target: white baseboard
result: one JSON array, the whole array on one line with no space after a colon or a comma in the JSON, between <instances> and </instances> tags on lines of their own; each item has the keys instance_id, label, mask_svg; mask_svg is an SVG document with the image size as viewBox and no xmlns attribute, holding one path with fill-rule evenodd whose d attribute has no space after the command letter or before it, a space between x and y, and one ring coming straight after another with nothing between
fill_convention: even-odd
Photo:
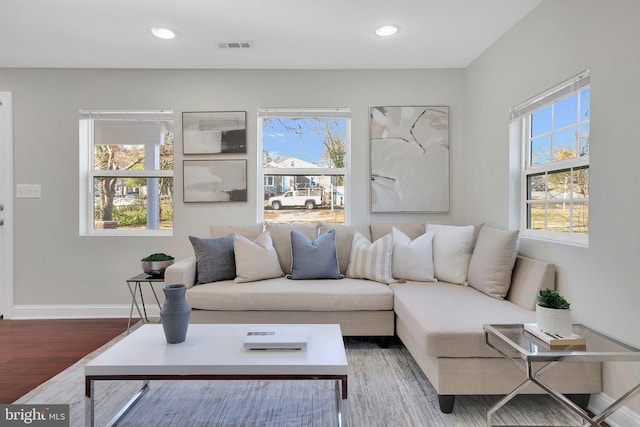
<instances>
[{"instance_id":1,"label":"white baseboard","mask_svg":"<svg viewBox=\"0 0 640 427\"><path fill-rule=\"evenodd\" d=\"M16 305L12 307L11 319L63 319L86 318L129 318L131 307L130 305ZM159 308L151 306L146 308L148 317L159 317ZM138 319L139 315L134 308L133 317Z\"/></svg>"},{"instance_id":2,"label":"white baseboard","mask_svg":"<svg viewBox=\"0 0 640 427\"><path fill-rule=\"evenodd\" d=\"M622 408L610 415L605 421L612 427L635 427L640 426L640 415L623 406ZM589 404L589 410L595 413L599 413L613 403L614 399L603 393L592 395Z\"/></svg>"}]
</instances>

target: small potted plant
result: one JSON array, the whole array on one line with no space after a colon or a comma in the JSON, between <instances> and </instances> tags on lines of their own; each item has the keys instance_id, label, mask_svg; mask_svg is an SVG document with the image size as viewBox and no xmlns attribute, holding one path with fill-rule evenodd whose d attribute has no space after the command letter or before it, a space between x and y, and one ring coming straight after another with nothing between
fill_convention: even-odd
<instances>
[{"instance_id":1,"label":"small potted plant","mask_svg":"<svg viewBox=\"0 0 640 427\"><path fill-rule=\"evenodd\" d=\"M537 296L536 317L537 327L544 332L554 335L564 336L571 334L571 315L570 304L558 291L549 288L541 290Z\"/></svg>"},{"instance_id":2,"label":"small potted plant","mask_svg":"<svg viewBox=\"0 0 640 427\"><path fill-rule=\"evenodd\" d=\"M146 257L141 260L143 271L147 274L154 276L163 277L165 270L168 266L172 265L174 261L174 257L163 253L155 253Z\"/></svg>"}]
</instances>

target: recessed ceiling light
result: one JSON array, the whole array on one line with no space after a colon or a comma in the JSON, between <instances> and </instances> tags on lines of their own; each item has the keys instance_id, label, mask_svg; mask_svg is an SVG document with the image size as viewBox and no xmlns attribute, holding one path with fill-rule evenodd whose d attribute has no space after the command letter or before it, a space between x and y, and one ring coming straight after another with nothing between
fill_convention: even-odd
<instances>
[{"instance_id":1,"label":"recessed ceiling light","mask_svg":"<svg viewBox=\"0 0 640 427\"><path fill-rule=\"evenodd\" d=\"M375 30L376 35L383 37L387 37L395 35L399 31L399 27L395 25L384 25L379 27Z\"/></svg>"},{"instance_id":2,"label":"recessed ceiling light","mask_svg":"<svg viewBox=\"0 0 640 427\"><path fill-rule=\"evenodd\" d=\"M168 28L162 27L153 27L149 29L153 35L161 39L168 40L175 38L177 34L174 30Z\"/></svg>"}]
</instances>

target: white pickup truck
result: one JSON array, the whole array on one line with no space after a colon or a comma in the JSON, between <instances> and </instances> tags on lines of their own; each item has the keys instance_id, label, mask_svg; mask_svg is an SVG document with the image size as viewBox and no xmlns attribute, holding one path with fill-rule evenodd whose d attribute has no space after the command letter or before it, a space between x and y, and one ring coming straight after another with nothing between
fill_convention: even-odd
<instances>
[{"instance_id":1,"label":"white pickup truck","mask_svg":"<svg viewBox=\"0 0 640 427\"><path fill-rule=\"evenodd\" d=\"M323 189L303 189L301 190L295 190L287 191L282 195L269 198L268 205L274 210L278 210L284 207L304 207L310 210L315 208L324 205Z\"/></svg>"}]
</instances>

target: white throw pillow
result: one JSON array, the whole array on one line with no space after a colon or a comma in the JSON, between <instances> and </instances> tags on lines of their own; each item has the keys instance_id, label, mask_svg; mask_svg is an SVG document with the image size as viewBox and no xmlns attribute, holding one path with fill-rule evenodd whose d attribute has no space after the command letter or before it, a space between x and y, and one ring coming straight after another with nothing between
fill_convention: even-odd
<instances>
[{"instance_id":1,"label":"white throw pillow","mask_svg":"<svg viewBox=\"0 0 640 427\"><path fill-rule=\"evenodd\" d=\"M281 267L269 232L266 231L261 234L253 241L244 237L237 233L233 235L236 269L236 276L235 281L240 283L261 280L283 276L284 274Z\"/></svg>"},{"instance_id":2,"label":"white throw pillow","mask_svg":"<svg viewBox=\"0 0 640 427\"><path fill-rule=\"evenodd\" d=\"M485 225L481 229L470 261L468 273L468 285L488 295L498 299L503 299L507 294L511 284L511 278L519 247L519 231L508 231L496 229Z\"/></svg>"},{"instance_id":3,"label":"white throw pillow","mask_svg":"<svg viewBox=\"0 0 640 427\"><path fill-rule=\"evenodd\" d=\"M432 240L433 242L434 232L430 231L419 236L412 241L406 234L394 227L392 228L393 244L392 267L392 275L395 279L399 279L417 281L436 281L434 273Z\"/></svg>"},{"instance_id":4,"label":"white throw pillow","mask_svg":"<svg viewBox=\"0 0 640 427\"><path fill-rule=\"evenodd\" d=\"M353 278L362 278L388 284L395 282L392 276L392 266L393 236L389 234L379 239L372 243L360 233L355 230L346 276Z\"/></svg>"},{"instance_id":5,"label":"white throw pillow","mask_svg":"<svg viewBox=\"0 0 640 427\"><path fill-rule=\"evenodd\" d=\"M433 255L435 276L438 280L458 284L466 285L467 275L473 244L474 226L470 225L466 226L457 226L433 224L427 224L426 231L430 231L434 232L433 245Z\"/></svg>"}]
</instances>

